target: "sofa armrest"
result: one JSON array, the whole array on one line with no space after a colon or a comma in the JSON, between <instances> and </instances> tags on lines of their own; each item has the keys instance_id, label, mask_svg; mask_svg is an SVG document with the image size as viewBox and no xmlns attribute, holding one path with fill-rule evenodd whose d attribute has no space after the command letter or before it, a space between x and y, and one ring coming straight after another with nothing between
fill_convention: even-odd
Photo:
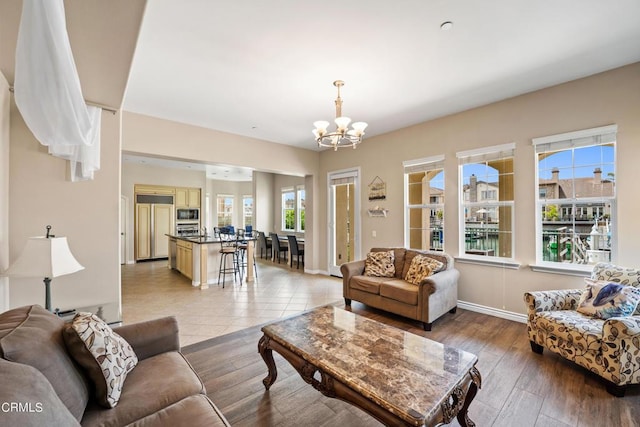
<instances>
[{"instance_id":1,"label":"sofa armrest","mask_svg":"<svg viewBox=\"0 0 640 427\"><path fill-rule=\"evenodd\" d=\"M618 385L633 384L640 382L640 360L637 355L640 354L640 315L626 317L616 317L608 319L604 322L603 328L602 351L603 368L607 371L605 375L610 377L611 380Z\"/></svg>"},{"instance_id":2,"label":"sofa armrest","mask_svg":"<svg viewBox=\"0 0 640 427\"><path fill-rule=\"evenodd\" d=\"M524 297L527 307L529 316L533 316L535 313L543 311L572 310L576 310L583 289L569 289L565 290L537 291L525 292Z\"/></svg>"},{"instance_id":3,"label":"sofa armrest","mask_svg":"<svg viewBox=\"0 0 640 427\"><path fill-rule=\"evenodd\" d=\"M419 292L424 292L428 295L435 293L439 289L444 289L449 288L457 284L460 274L458 270L454 268L452 268L441 271L422 280L419 285L420 288Z\"/></svg>"},{"instance_id":4,"label":"sofa armrest","mask_svg":"<svg viewBox=\"0 0 640 427\"><path fill-rule=\"evenodd\" d=\"M349 281L351 277L363 274L365 266L365 260L360 260L347 263L345 263L340 266L340 270L342 274L343 282L343 298L350 299Z\"/></svg>"},{"instance_id":5,"label":"sofa armrest","mask_svg":"<svg viewBox=\"0 0 640 427\"><path fill-rule=\"evenodd\" d=\"M178 329L178 324L176 318L172 316L122 326L113 329L114 331L124 338L133 348L139 360L142 360L166 352L180 350Z\"/></svg>"}]
</instances>

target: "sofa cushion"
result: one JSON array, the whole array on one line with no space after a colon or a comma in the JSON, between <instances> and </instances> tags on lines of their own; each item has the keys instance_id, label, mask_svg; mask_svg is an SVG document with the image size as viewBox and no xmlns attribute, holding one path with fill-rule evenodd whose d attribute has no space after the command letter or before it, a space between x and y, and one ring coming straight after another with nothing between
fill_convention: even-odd
<instances>
[{"instance_id":1,"label":"sofa cushion","mask_svg":"<svg viewBox=\"0 0 640 427\"><path fill-rule=\"evenodd\" d=\"M422 255L416 255L412 260L409 269L404 277L406 281L414 285L419 285L422 280L440 270L444 264L430 257Z\"/></svg>"},{"instance_id":2,"label":"sofa cushion","mask_svg":"<svg viewBox=\"0 0 640 427\"><path fill-rule=\"evenodd\" d=\"M640 271L639 269L624 267L606 263L599 263L594 266L591 275L591 279L596 280L606 280L606 281L619 283L625 285L636 287L640 287Z\"/></svg>"},{"instance_id":3,"label":"sofa cushion","mask_svg":"<svg viewBox=\"0 0 640 427\"><path fill-rule=\"evenodd\" d=\"M389 280L389 278L383 277L361 276L353 276L349 282L349 286L353 289L359 290L365 292L378 295L380 286L384 281Z\"/></svg>"},{"instance_id":4,"label":"sofa cushion","mask_svg":"<svg viewBox=\"0 0 640 427\"><path fill-rule=\"evenodd\" d=\"M402 272L401 278L406 278L408 272L411 266L412 261L417 255L426 256L440 262L442 264L437 270L433 271L433 275L448 268L448 260L445 254L440 255L440 254L432 252L426 253L414 250L407 250L405 256L405 261Z\"/></svg>"},{"instance_id":5,"label":"sofa cushion","mask_svg":"<svg viewBox=\"0 0 640 427\"><path fill-rule=\"evenodd\" d=\"M0 340L0 347L4 359L18 363L22 363L33 367L42 373L49 381L59 398L77 420L81 419L89 398L89 384L87 379L68 353L64 343L62 332L64 321L38 305L17 308L0 314L0 328L4 335Z\"/></svg>"},{"instance_id":6,"label":"sofa cushion","mask_svg":"<svg viewBox=\"0 0 640 427\"><path fill-rule=\"evenodd\" d=\"M392 251L394 255L394 259L395 277L401 279L405 276L402 275L403 267L405 262L405 258L406 248L372 248L370 252L381 252Z\"/></svg>"},{"instance_id":7,"label":"sofa cushion","mask_svg":"<svg viewBox=\"0 0 640 427\"><path fill-rule=\"evenodd\" d=\"M583 292L578 304L577 311L586 315L602 319L607 319L613 317L620 317L631 316L635 311L640 301L640 288L636 288L631 286L626 286L619 283L585 278L586 289Z\"/></svg>"},{"instance_id":8,"label":"sofa cushion","mask_svg":"<svg viewBox=\"0 0 640 427\"><path fill-rule=\"evenodd\" d=\"M121 391L127 375L138 363L138 359L128 342L116 333L100 318L90 313L77 313L71 323L66 325L63 332L64 339L71 355L86 371L88 375L94 383L96 400L99 404L108 408L114 408L120 399Z\"/></svg>"},{"instance_id":9,"label":"sofa cushion","mask_svg":"<svg viewBox=\"0 0 640 427\"><path fill-rule=\"evenodd\" d=\"M574 348L580 349L582 352L590 351L596 354L601 351L601 346L604 320L596 319L584 315L573 310L557 310L553 311L545 311L537 313L534 317L534 321L535 329L544 331L550 336L555 337L555 341L561 340L565 342L570 342Z\"/></svg>"},{"instance_id":10,"label":"sofa cushion","mask_svg":"<svg viewBox=\"0 0 640 427\"><path fill-rule=\"evenodd\" d=\"M418 287L401 279L396 279L392 280L387 280L380 285L380 295L387 298L411 305L417 305L418 301Z\"/></svg>"},{"instance_id":11,"label":"sofa cushion","mask_svg":"<svg viewBox=\"0 0 640 427\"><path fill-rule=\"evenodd\" d=\"M0 415L0 424L7 426L33 427L50 426L81 426L59 398L51 385L41 372L31 366L25 364L15 363L0 359L0 376L3 385L0 389L0 402L3 406Z\"/></svg>"},{"instance_id":12,"label":"sofa cushion","mask_svg":"<svg viewBox=\"0 0 640 427\"><path fill-rule=\"evenodd\" d=\"M173 404L189 396L205 392L203 383L181 353L173 351L157 355L140 361L134 370L130 372L122 390L120 401L115 408L106 410L93 401L89 404L81 422L83 426L120 426L132 423Z\"/></svg>"},{"instance_id":13,"label":"sofa cushion","mask_svg":"<svg viewBox=\"0 0 640 427\"><path fill-rule=\"evenodd\" d=\"M382 277L394 277L395 273L394 258L394 251L386 251L382 252L370 252L366 255L364 273L365 276Z\"/></svg>"},{"instance_id":14,"label":"sofa cushion","mask_svg":"<svg viewBox=\"0 0 640 427\"><path fill-rule=\"evenodd\" d=\"M217 407L210 401L206 395L198 394L186 398L165 408L160 411L150 415L129 425L131 427L163 427L167 426L176 427L209 426L213 427L224 426L230 426Z\"/></svg>"}]
</instances>

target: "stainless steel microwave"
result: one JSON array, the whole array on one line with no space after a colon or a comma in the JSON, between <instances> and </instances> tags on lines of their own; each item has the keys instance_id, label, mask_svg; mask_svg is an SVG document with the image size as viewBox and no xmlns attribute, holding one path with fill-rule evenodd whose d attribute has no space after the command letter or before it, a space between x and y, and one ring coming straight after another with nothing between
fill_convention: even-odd
<instances>
[{"instance_id":1,"label":"stainless steel microwave","mask_svg":"<svg viewBox=\"0 0 640 427\"><path fill-rule=\"evenodd\" d=\"M184 221L186 220L195 221L199 220L199 209L195 208L191 208L187 209L177 209L176 211L177 215L176 219L179 221Z\"/></svg>"}]
</instances>

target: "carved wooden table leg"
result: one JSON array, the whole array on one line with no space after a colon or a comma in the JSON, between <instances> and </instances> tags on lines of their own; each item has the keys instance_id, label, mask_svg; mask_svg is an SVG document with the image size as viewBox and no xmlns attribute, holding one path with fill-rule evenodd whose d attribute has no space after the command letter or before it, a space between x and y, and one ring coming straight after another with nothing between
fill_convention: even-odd
<instances>
[{"instance_id":1,"label":"carved wooden table leg","mask_svg":"<svg viewBox=\"0 0 640 427\"><path fill-rule=\"evenodd\" d=\"M258 349L260 354L268 368L268 375L263 379L263 383L266 389L269 390L270 386L274 383L277 377L277 371L275 362L273 358L272 350L269 346L270 339L266 336L262 336L258 344Z\"/></svg>"},{"instance_id":2,"label":"carved wooden table leg","mask_svg":"<svg viewBox=\"0 0 640 427\"><path fill-rule=\"evenodd\" d=\"M474 427L475 423L468 417L468 409L478 390L481 386L481 376L479 372L476 367L473 367L470 372L471 378L471 383L468 390L464 403L461 409L457 415L457 419L461 426L466 427Z\"/></svg>"}]
</instances>

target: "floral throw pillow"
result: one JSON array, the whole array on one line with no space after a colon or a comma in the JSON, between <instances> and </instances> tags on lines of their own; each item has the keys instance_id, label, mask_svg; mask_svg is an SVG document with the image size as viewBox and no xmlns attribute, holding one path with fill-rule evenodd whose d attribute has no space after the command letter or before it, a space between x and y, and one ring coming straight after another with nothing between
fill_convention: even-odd
<instances>
[{"instance_id":1,"label":"floral throw pillow","mask_svg":"<svg viewBox=\"0 0 640 427\"><path fill-rule=\"evenodd\" d=\"M613 317L620 317L631 316L634 312L640 301L640 289L630 286L626 286L619 283L605 281L601 281L585 278L586 287L582 294L578 304L577 311L583 314L601 319L607 319Z\"/></svg>"},{"instance_id":2,"label":"floral throw pillow","mask_svg":"<svg viewBox=\"0 0 640 427\"><path fill-rule=\"evenodd\" d=\"M421 255L416 255L412 260L408 271L405 277L405 280L415 285L419 285L422 280L440 270L444 265L443 263L427 256Z\"/></svg>"},{"instance_id":3,"label":"floral throw pillow","mask_svg":"<svg viewBox=\"0 0 640 427\"><path fill-rule=\"evenodd\" d=\"M394 256L394 251L388 251L386 252L372 252L368 253L365 262L364 276L385 277L394 277L395 273Z\"/></svg>"},{"instance_id":4,"label":"floral throw pillow","mask_svg":"<svg viewBox=\"0 0 640 427\"><path fill-rule=\"evenodd\" d=\"M116 333L100 318L90 313L77 313L71 323L65 326L64 333L64 339L70 354L86 371L94 384L96 399L99 404L108 408L112 408L116 406L120 398L121 393L127 374L138 364L138 358L129 343Z\"/></svg>"}]
</instances>

